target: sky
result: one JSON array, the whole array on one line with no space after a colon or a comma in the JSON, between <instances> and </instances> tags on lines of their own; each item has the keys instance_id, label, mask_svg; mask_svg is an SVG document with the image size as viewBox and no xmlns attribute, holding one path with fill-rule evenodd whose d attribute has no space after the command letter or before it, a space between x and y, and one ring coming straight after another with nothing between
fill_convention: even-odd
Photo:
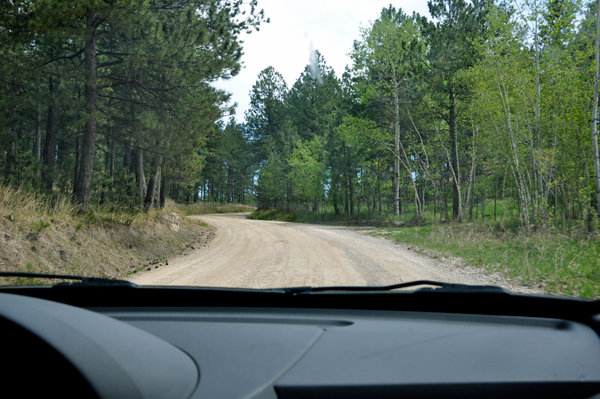
<instances>
[{"instance_id":1,"label":"sky","mask_svg":"<svg viewBox=\"0 0 600 399\"><path fill-rule=\"evenodd\" d=\"M212 84L216 87L232 93L232 102L238 103L235 117L238 122L243 122L245 112L249 107L249 93L260 71L271 66L282 75L290 88L309 62L311 51L317 50L324 56L326 63L334 69L339 78L347 65L351 65L350 53L353 41L360 38L360 27L366 27L379 16L382 9L392 4L396 9L401 8L410 15L414 12L429 17L426 0L258 0L258 9L264 9L266 17L270 18L270 24L261 24L260 31L242 35L244 54L242 58L243 67L238 75L228 80L222 80Z\"/></svg>"}]
</instances>

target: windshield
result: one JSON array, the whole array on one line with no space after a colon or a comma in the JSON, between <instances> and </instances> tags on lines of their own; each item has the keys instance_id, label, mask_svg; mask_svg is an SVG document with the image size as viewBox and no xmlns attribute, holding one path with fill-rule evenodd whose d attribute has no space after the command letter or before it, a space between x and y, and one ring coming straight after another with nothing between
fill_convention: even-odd
<instances>
[{"instance_id":1,"label":"windshield","mask_svg":"<svg viewBox=\"0 0 600 399\"><path fill-rule=\"evenodd\" d=\"M503 287L515 292L596 298L600 297L600 172L597 135L600 22L597 3L569 0L506 1L482 0L379 1L181 0L131 1L6 0L0 6L0 270L122 279L145 285L262 288L309 286L383 286L418 280ZM43 278L5 277L2 284L48 284Z\"/></svg>"}]
</instances>

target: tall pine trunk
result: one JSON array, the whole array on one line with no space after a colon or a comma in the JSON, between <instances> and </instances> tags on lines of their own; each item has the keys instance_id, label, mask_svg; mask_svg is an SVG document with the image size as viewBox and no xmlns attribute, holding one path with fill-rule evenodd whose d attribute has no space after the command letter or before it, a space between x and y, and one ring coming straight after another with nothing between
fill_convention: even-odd
<instances>
[{"instance_id":1,"label":"tall pine trunk","mask_svg":"<svg viewBox=\"0 0 600 399\"><path fill-rule=\"evenodd\" d=\"M10 92L10 115L9 119L10 131L10 135L6 161L5 176L4 180L6 184L11 181L15 171L15 167L17 151L17 128L16 124L17 110L17 87L15 82L12 82Z\"/></svg>"},{"instance_id":2,"label":"tall pine trunk","mask_svg":"<svg viewBox=\"0 0 600 399\"><path fill-rule=\"evenodd\" d=\"M59 82L54 81L52 77L49 80L49 89L51 96L51 102L50 111L48 117L48 128L46 140L46 152L45 150L46 157L45 162L46 166L45 185L47 190L52 190L55 177L56 157L56 149L58 133L59 123L58 92L59 94Z\"/></svg>"},{"instance_id":3,"label":"tall pine trunk","mask_svg":"<svg viewBox=\"0 0 600 399\"><path fill-rule=\"evenodd\" d=\"M41 160L41 145L42 115L41 108L38 108L36 115L36 129L34 141L34 152L33 150L35 161L35 168L34 187L38 185L40 181L41 175L41 170L40 166Z\"/></svg>"},{"instance_id":4,"label":"tall pine trunk","mask_svg":"<svg viewBox=\"0 0 600 399\"><path fill-rule=\"evenodd\" d=\"M161 173L162 161L162 157L161 155L156 163L155 161L155 172L151 174L146 195L144 202L145 209L148 210L154 207L155 201L155 197L157 196L158 190L160 190L159 184L161 179L160 177Z\"/></svg>"},{"instance_id":5,"label":"tall pine trunk","mask_svg":"<svg viewBox=\"0 0 600 399\"><path fill-rule=\"evenodd\" d=\"M138 192L141 204L143 204L145 200L146 194L146 183L144 171L144 164L143 151L140 147L136 147L135 152L135 158L134 163L136 179L138 187Z\"/></svg>"},{"instance_id":6,"label":"tall pine trunk","mask_svg":"<svg viewBox=\"0 0 600 399\"><path fill-rule=\"evenodd\" d=\"M113 183L114 183L115 165L115 140L113 137L110 142L109 155L109 174ZM112 184L111 186L111 191L112 189Z\"/></svg>"},{"instance_id":7,"label":"tall pine trunk","mask_svg":"<svg viewBox=\"0 0 600 399\"><path fill-rule=\"evenodd\" d=\"M162 172L161 170L161 184L159 196L160 205L160 209L163 209L165 205L166 197L166 178Z\"/></svg>"},{"instance_id":8,"label":"tall pine trunk","mask_svg":"<svg viewBox=\"0 0 600 399\"><path fill-rule=\"evenodd\" d=\"M77 136L75 146L76 144L76 153L74 171L74 180L73 185L75 188L78 184L80 170L81 164L81 137Z\"/></svg>"},{"instance_id":9,"label":"tall pine trunk","mask_svg":"<svg viewBox=\"0 0 600 399\"><path fill-rule=\"evenodd\" d=\"M96 116L98 97L98 91L96 79L97 62L96 58L97 54L96 44L97 26L98 15L92 12L88 17L86 26L85 63L85 93L87 120L85 124L82 147L81 162L77 184L74 188L74 201L85 208L89 205L92 175L95 153L95 148L97 121Z\"/></svg>"}]
</instances>

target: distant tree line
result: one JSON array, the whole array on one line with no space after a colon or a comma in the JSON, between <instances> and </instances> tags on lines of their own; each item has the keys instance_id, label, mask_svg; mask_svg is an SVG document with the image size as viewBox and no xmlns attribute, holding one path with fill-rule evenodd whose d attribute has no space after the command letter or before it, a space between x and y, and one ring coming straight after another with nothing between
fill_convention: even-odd
<instances>
[{"instance_id":1,"label":"distant tree line","mask_svg":"<svg viewBox=\"0 0 600 399\"><path fill-rule=\"evenodd\" d=\"M211 86L211 82L236 75L239 71L242 53L240 34L256 30L265 19L255 0L245 3L240 0L12 0L0 2L0 182L24 189L48 193L72 193L73 201L83 207L102 203L147 208L163 205L166 196L190 201L207 157L206 144L218 132L217 121L233 111L228 105L230 95Z\"/></svg>"},{"instance_id":2,"label":"distant tree line","mask_svg":"<svg viewBox=\"0 0 600 399\"><path fill-rule=\"evenodd\" d=\"M503 215L519 218L526 226L596 216L600 193L597 135L597 85L598 7L594 1L582 7L577 0L536 0L514 3L486 0L429 0L430 20L417 14L409 15L391 6L383 10L354 43L351 54L353 62L339 78L318 51L291 88L271 66L261 72L251 92L251 106L242 125L230 120L222 139L237 142L223 146L219 161L203 174L210 194L228 201L243 201L243 192L255 195L258 206L310 212L330 211L340 215L381 214L422 216L428 212L443 220L465 220Z\"/></svg>"}]
</instances>

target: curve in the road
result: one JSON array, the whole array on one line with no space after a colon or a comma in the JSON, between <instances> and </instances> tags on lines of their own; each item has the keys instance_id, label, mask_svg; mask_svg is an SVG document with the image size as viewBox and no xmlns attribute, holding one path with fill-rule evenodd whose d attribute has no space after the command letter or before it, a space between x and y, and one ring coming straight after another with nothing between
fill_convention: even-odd
<instances>
[{"instance_id":1,"label":"curve in the road","mask_svg":"<svg viewBox=\"0 0 600 399\"><path fill-rule=\"evenodd\" d=\"M205 215L196 217L215 228L215 236L208 246L196 250L190 254L172 259L169 266L132 276L131 280L141 285L164 285L263 288L301 286L361 285L384 285L413 280L424 279L470 283L461 276L436 268L430 260L400 248L389 241L363 235L345 227L251 220L246 218L247 214L222 214L218 215Z\"/></svg>"}]
</instances>

